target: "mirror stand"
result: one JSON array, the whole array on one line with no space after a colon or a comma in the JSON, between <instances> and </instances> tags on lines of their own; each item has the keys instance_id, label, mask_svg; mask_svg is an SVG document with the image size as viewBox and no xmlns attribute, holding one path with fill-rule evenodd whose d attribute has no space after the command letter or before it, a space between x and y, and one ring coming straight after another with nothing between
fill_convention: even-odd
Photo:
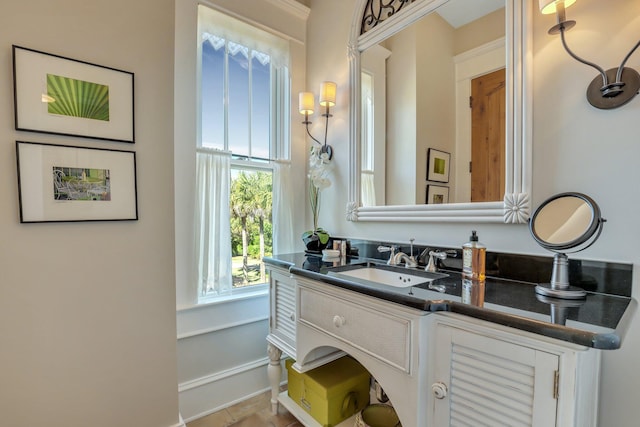
<instances>
[{"instance_id":1,"label":"mirror stand","mask_svg":"<svg viewBox=\"0 0 640 427\"><path fill-rule=\"evenodd\" d=\"M584 304L585 300L581 299L568 300L564 300L552 297L548 297L538 294L536 296L539 301L550 305L550 317L551 323L562 325L565 325L568 317L570 308L578 308Z\"/></svg>"},{"instance_id":2,"label":"mirror stand","mask_svg":"<svg viewBox=\"0 0 640 427\"><path fill-rule=\"evenodd\" d=\"M569 282L569 273L568 268L569 264L567 255L563 253L555 253L552 274L550 283L540 284L537 285L535 290L537 294L562 299L583 299L586 295L586 291L578 287L571 286Z\"/></svg>"}]
</instances>

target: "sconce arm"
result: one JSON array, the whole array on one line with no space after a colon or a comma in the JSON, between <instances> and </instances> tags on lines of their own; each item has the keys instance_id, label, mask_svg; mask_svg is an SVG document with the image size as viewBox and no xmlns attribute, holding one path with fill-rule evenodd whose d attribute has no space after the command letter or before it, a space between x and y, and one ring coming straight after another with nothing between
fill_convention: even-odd
<instances>
[{"instance_id":1,"label":"sconce arm","mask_svg":"<svg viewBox=\"0 0 640 427\"><path fill-rule=\"evenodd\" d=\"M305 115L305 121L302 123L305 124L307 134L312 140L321 146L320 153L325 153L328 155L328 159L331 160L333 153L333 148L327 144L327 140L328 128L329 117L333 117L329 112L329 108L327 105L326 112L321 116L325 117L325 128L324 143L321 142L312 135L309 130L309 124L311 123L308 119L308 115Z\"/></svg>"},{"instance_id":2,"label":"sconce arm","mask_svg":"<svg viewBox=\"0 0 640 427\"><path fill-rule=\"evenodd\" d=\"M617 77L617 82L621 81L621 78L622 72L626 63L629 58L635 51L640 45L640 41L637 42L637 43L630 51L625 57L622 62L618 69L616 77Z\"/></svg>"},{"instance_id":3,"label":"sconce arm","mask_svg":"<svg viewBox=\"0 0 640 427\"><path fill-rule=\"evenodd\" d=\"M563 46L569 55L579 62L594 68L601 74L603 82L603 87L608 85L608 78L605 71L601 67L596 64L589 61L583 59L576 55L568 46L565 39L565 29L563 25L559 29Z\"/></svg>"},{"instance_id":4,"label":"sconce arm","mask_svg":"<svg viewBox=\"0 0 640 427\"><path fill-rule=\"evenodd\" d=\"M306 126L306 131L309 137L314 141L320 145L322 145L322 143L312 136L309 130L309 123L311 122L305 122Z\"/></svg>"}]
</instances>

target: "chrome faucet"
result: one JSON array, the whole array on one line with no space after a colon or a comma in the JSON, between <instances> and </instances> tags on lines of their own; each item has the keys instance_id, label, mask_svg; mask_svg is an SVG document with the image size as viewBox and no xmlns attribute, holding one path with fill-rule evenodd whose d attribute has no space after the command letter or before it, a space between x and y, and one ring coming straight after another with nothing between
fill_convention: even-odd
<instances>
[{"instance_id":1,"label":"chrome faucet","mask_svg":"<svg viewBox=\"0 0 640 427\"><path fill-rule=\"evenodd\" d=\"M393 262L390 264L394 265L398 265L404 262L406 268L415 267L418 265L416 261L413 256L409 256L403 252L399 252L395 254Z\"/></svg>"},{"instance_id":2,"label":"chrome faucet","mask_svg":"<svg viewBox=\"0 0 640 427\"><path fill-rule=\"evenodd\" d=\"M417 267L418 263L413 255L413 246L414 238L410 238L410 256L402 252L396 253L392 262L393 265L398 265L404 262L406 268Z\"/></svg>"}]
</instances>

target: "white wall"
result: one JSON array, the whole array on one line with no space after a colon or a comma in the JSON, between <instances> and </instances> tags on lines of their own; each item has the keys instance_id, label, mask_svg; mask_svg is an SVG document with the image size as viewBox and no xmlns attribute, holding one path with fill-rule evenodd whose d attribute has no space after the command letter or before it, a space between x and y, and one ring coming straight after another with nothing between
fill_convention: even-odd
<instances>
[{"instance_id":1,"label":"white wall","mask_svg":"<svg viewBox=\"0 0 640 427\"><path fill-rule=\"evenodd\" d=\"M591 195L599 204L608 221L600 240L590 248L573 257L634 263L634 298L640 298L640 252L637 244L639 236L636 213L640 210L640 198L636 187L640 179L638 136L640 132L640 98L617 110L601 111L590 106L585 99L586 87L596 75L595 71L575 61L564 52L559 39L548 35L547 30L554 22L554 17L540 15L534 14L533 87L534 104L533 119L533 205L537 206L550 195L565 191L579 191ZM413 236L420 243L448 246L457 246L465 242L471 229L477 229L481 240L493 251L548 255L534 243L525 225L457 224L402 224L350 223L345 220L348 179L348 69L347 46L354 2L339 0L312 0L308 45L308 84L312 87L325 79L335 79L339 88L339 98L330 131L330 142L334 147L335 168L334 185L322 195L325 199L320 216L320 224L335 235L406 242ZM607 68L616 67L640 35L640 2L624 0L582 0L567 10L568 17L579 22L567 35L568 42L576 52ZM640 351L640 314L636 316L621 350L604 352L603 359L600 414L601 426L634 427L640 418L640 407L637 403L637 388L640 383L640 371L636 367ZM636 52L628 62L629 66L640 69L640 52ZM325 30L331 21L331 31Z\"/></svg>"},{"instance_id":2,"label":"white wall","mask_svg":"<svg viewBox=\"0 0 640 427\"><path fill-rule=\"evenodd\" d=\"M4 427L111 427L116 426L165 427L178 425L178 400L176 382L176 324L175 313L173 211L173 0L115 0L105 1L68 0L4 0L0 15L0 207L0 235L3 243L0 252L0 415ZM14 131L10 46L14 44L134 72L136 144L109 142ZM19 224L15 150L16 140L136 151L139 221L120 222Z\"/></svg>"}]
</instances>

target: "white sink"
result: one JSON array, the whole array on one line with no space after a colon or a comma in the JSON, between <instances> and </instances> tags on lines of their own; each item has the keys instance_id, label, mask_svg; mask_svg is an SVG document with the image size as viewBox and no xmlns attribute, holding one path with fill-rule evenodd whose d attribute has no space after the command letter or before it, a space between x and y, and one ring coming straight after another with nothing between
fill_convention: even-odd
<instances>
[{"instance_id":1,"label":"white sink","mask_svg":"<svg viewBox=\"0 0 640 427\"><path fill-rule=\"evenodd\" d=\"M407 273L402 273L378 268L368 267L364 267L345 271L331 272L337 276L346 276L395 287L403 288L413 286L424 284L432 281L436 279L436 277L432 278L424 277Z\"/></svg>"}]
</instances>

